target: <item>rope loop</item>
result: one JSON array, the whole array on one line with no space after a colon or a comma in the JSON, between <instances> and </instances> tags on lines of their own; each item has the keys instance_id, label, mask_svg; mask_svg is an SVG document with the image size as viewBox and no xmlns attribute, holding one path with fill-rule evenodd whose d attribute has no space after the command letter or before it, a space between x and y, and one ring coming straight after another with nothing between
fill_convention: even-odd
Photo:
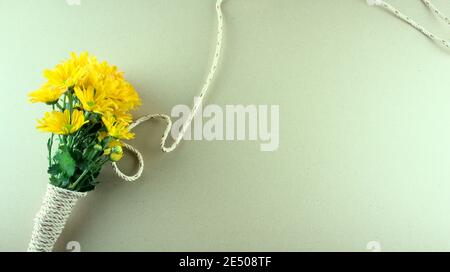
<instances>
[{"instance_id":1,"label":"rope loop","mask_svg":"<svg viewBox=\"0 0 450 272\"><path fill-rule=\"evenodd\" d=\"M218 22L217 27L217 39L215 51L211 67L200 93L199 98L195 100L194 104L187 118L183 124L180 132L171 145L167 147L166 144L167 139L172 128L172 120L167 114L151 114L145 115L139 118L129 126L130 130L147 121L153 119L160 119L166 122L166 127L162 137L160 147L163 152L168 153L176 149L197 113L200 106L209 89L217 69L222 48L223 28L223 15L221 7L223 0L217 0L216 5L216 10ZM139 165L137 173L131 176L126 175L120 170L115 162L111 162L115 173L124 181L135 181L142 175L144 168L144 164L143 157L140 151L128 144L124 144L124 147L136 155Z\"/></svg>"}]
</instances>

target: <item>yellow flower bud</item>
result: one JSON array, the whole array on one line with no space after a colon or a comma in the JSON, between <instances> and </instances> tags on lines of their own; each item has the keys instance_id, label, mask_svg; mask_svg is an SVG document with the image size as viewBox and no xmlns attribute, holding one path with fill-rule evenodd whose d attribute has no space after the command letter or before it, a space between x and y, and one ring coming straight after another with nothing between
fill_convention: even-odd
<instances>
[{"instance_id":1,"label":"yellow flower bud","mask_svg":"<svg viewBox=\"0 0 450 272\"><path fill-rule=\"evenodd\" d=\"M116 145L118 146L114 146L112 149L112 152L118 154L124 153L123 152L123 150L121 146L120 145Z\"/></svg>"},{"instance_id":2,"label":"yellow flower bud","mask_svg":"<svg viewBox=\"0 0 450 272\"><path fill-rule=\"evenodd\" d=\"M111 153L110 155L110 159L115 162L119 161L123 156L123 153Z\"/></svg>"},{"instance_id":3,"label":"yellow flower bud","mask_svg":"<svg viewBox=\"0 0 450 272\"><path fill-rule=\"evenodd\" d=\"M95 146L94 144L94 149L98 151L99 151L103 150L102 146L98 144L96 144Z\"/></svg>"}]
</instances>

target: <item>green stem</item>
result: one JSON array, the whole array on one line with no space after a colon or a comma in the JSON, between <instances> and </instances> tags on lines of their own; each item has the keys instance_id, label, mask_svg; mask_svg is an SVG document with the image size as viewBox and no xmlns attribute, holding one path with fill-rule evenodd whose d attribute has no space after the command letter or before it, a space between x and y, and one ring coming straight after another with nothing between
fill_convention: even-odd
<instances>
[{"instance_id":1,"label":"green stem","mask_svg":"<svg viewBox=\"0 0 450 272\"><path fill-rule=\"evenodd\" d=\"M64 103L66 106L66 96L68 100L67 104L69 112L69 121L71 124L72 120L73 102L73 95L71 89L69 89L65 92L64 99ZM66 145L70 148L72 148L73 142L73 135L67 135L67 140Z\"/></svg>"},{"instance_id":2,"label":"green stem","mask_svg":"<svg viewBox=\"0 0 450 272\"><path fill-rule=\"evenodd\" d=\"M64 107L63 107L58 103L54 104L58 107L57 108L61 110L62 111L64 111Z\"/></svg>"},{"instance_id":3,"label":"green stem","mask_svg":"<svg viewBox=\"0 0 450 272\"><path fill-rule=\"evenodd\" d=\"M51 168L52 164L52 149L54 137L54 133L52 133L51 136L48 146L48 153L49 165ZM52 105L52 109L54 112L55 108L55 104Z\"/></svg>"},{"instance_id":4,"label":"green stem","mask_svg":"<svg viewBox=\"0 0 450 272\"><path fill-rule=\"evenodd\" d=\"M73 96L70 89L69 91L68 89L69 94L68 95L68 101L69 109L70 113L72 113L73 107Z\"/></svg>"},{"instance_id":5,"label":"green stem","mask_svg":"<svg viewBox=\"0 0 450 272\"><path fill-rule=\"evenodd\" d=\"M96 166L95 171L92 171L95 173L96 171L100 171L102 167L105 163L109 161L109 157L105 156L107 157L103 157L103 160L102 157L99 157L99 162L97 164L97 168Z\"/></svg>"},{"instance_id":6,"label":"green stem","mask_svg":"<svg viewBox=\"0 0 450 272\"><path fill-rule=\"evenodd\" d=\"M103 165L105 163L109 160L107 159L102 159L100 156L97 161L90 165L90 167L83 171L83 172L77 179L74 183L69 186L69 189L73 190L73 189L77 187L77 186L89 172L94 173L97 171L99 171Z\"/></svg>"},{"instance_id":7,"label":"green stem","mask_svg":"<svg viewBox=\"0 0 450 272\"><path fill-rule=\"evenodd\" d=\"M87 168L87 169L83 171L83 172L74 183L69 186L70 187L68 188L73 190L84 177L90 170L90 168Z\"/></svg>"},{"instance_id":8,"label":"green stem","mask_svg":"<svg viewBox=\"0 0 450 272\"><path fill-rule=\"evenodd\" d=\"M63 101L63 108L61 109L63 112L66 108L66 104L67 106L66 102L67 94L67 90L64 94Z\"/></svg>"},{"instance_id":9,"label":"green stem","mask_svg":"<svg viewBox=\"0 0 450 272\"><path fill-rule=\"evenodd\" d=\"M51 137L48 147L48 152L49 166L52 166L52 150L54 135L52 132Z\"/></svg>"}]
</instances>

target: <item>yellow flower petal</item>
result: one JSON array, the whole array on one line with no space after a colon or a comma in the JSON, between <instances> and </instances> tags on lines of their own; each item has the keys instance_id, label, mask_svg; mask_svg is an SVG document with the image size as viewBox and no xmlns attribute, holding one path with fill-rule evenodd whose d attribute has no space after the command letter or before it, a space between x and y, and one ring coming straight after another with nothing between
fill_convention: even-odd
<instances>
[{"instance_id":1,"label":"yellow flower petal","mask_svg":"<svg viewBox=\"0 0 450 272\"><path fill-rule=\"evenodd\" d=\"M35 91L29 93L29 96L30 102L35 103L39 102L51 104L59 100L59 99L64 92L64 90L53 88L46 84L39 89Z\"/></svg>"},{"instance_id":2,"label":"yellow flower petal","mask_svg":"<svg viewBox=\"0 0 450 272\"><path fill-rule=\"evenodd\" d=\"M80 101L84 110L101 114L105 114L111 112L113 106L111 100L107 99L104 92L100 90L95 90L93 86L89 86L88 88L84 89L75 86L74 90L75 94Z\"/></svg>"},{"instance_id":3,"label":"yellow flower petal","mask_svg":"<svg viewBox=\"0 0 450 272\"><path fill-rule=\"evenodd\" d=\"M64 112L52 111L54 112L47 112L41 120L38 120L38 124L37 128L44 132L49 132L62 135L66 135L71 134L79 130L82 126L88 122L87 119L85 122L83 112L78 110L74 110L71 115L69 110L65 110Z\"/></svg>"},{"instance_id":4,"label":"yellow flower petal","mask_svg":"<svg viewBox=\"0 0 450 272\"><path fill-rule=\"evenodd\" d=\"M107 130L109 135L115 138L120 139L126 139L128 140L134 138L134 133L130 132L128 128L128 123L116 120L115 116L110 115L108 116L104 116L103 115L102 120Z\"/></svg>"}]
</instances>

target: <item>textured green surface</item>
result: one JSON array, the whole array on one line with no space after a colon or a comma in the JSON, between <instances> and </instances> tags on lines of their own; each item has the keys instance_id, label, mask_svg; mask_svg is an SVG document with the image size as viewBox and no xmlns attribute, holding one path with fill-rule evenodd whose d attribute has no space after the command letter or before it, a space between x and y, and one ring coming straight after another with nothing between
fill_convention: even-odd
<instances>
[{"instance_id":1,"label":"textured green surface","mask_svg":"<svg viewBox=\"0 0 450 272\"><path fill-rule=\"evenodd\" d=\"M158 147L163 128L161 123L148 123L136 129L138 137L132 143L145 153L146 168L142 179L132 184L121 183L107 166L100 177L101 185L77 206L56 248L63 251L68 240L80 241L82 251L105 250L109 251L288 250L343 250L366 251L366 244L373 240L381 242L382 250L450 250L450 76L450 53L440 49L420 34L380 9L368 7L363 0L225 0L224 7L226 31L224 43L224 56L208 102L218 104L280 104L280 149L272 153L260 152L258 142L190 141L171 154L163 154ZM191 104L206 75L213 52L215 28L214 0L137 0L125 1L81 0L81 6L68 6L64 0L0 0L0 93L1 105L0 164L0 250L25 250L31 233L33 218L39 207L47 183L46 136L34 130L35 120L43 114L44 106L26 104L26 93L42 84L41 71L67 57L70 51L86 50L119 66L142 95L143 105L137 114L169 112L175 104ZM392 2L417 20L447 38L450 31L417 1L397 0ZM121 165L132 172L134 160L128 157ZM449 2L438 0L434 2L450 14Z\"/></svg>"}]
</instances>

